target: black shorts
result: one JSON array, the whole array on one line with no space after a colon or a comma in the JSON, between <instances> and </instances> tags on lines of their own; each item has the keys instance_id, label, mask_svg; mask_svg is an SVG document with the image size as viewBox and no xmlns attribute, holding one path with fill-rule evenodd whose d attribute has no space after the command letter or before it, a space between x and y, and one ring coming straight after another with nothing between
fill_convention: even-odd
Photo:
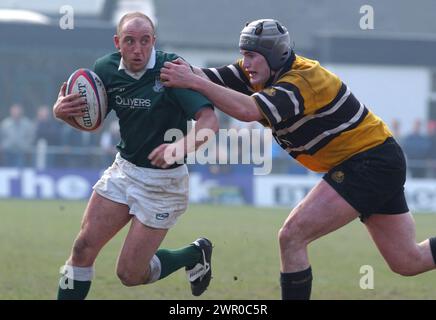
<instances>
[{"instance_id":1,"label":"black shorts","mask_svg":"<svg viewBox=\"0 0 436 320\"><path fill-rule=\"evenodd\" d=\"M406 161L403 152L400 147L393 138L388 138L385 142L368 150L355 155L333 168L322 177L330 185L354 208L360 213L360 218L363 223L371 214L401 214L409 211L405 197L404 190L404 185L406 178Z\"/></svg>"}]
</instances>

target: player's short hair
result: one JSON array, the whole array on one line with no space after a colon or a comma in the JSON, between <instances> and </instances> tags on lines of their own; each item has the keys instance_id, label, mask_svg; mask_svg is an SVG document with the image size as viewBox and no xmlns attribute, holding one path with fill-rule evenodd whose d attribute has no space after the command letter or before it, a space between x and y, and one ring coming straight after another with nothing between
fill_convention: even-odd
<instances>
[{"instance_id":1,"label":"player's short hair","mask_svg":"<svg viewBox=\"0 0 436 320\"><path fill-rule=\"evenodd\" d=\"M155 27L154 24L150 18L146 15L140 12L131 12L122 16L117 26L117 34L119 37L123 26L126 22L135 18L140 18L145 20L149 22L152 28L153 32L154 35L155 31Z\"/></svg>"}]
</instances>

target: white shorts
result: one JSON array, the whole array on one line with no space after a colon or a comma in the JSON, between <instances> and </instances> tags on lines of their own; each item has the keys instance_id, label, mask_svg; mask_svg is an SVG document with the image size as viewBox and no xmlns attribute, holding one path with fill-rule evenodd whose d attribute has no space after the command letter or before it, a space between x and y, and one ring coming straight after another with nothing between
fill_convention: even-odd
<instances>
[{"instance_id":1,"label":"white shorts","mask_svg":"<svg viewBox=\"0 0 436 320\"><path fill-rule=\"evenodd\" d=\"M99 195L116 202L128 205L130 209L129 213L137 217L140 222L147 226L162 229L168 229L175 225L179 216L183 214L187 209L189 193L189 177L187 166L183 165L177 168L164 170L139 167L122 158L118 153L111 167L105 170L102 176L93 188Z\"/></svg>"}]
</instances>

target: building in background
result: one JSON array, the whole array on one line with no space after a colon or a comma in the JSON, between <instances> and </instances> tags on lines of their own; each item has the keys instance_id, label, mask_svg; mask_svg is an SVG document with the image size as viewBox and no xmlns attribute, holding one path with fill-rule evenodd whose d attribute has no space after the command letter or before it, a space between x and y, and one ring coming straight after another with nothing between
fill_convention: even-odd
<instances>
[{"instance_id":1,"label":"building in background","mask_svg":"<svg viewBox=\"0 0 436 320\"><path fill-rule=\"evenodd\" d=\"M4 40L0 48L0 85L3 89L0 93L0 100L7 106L16 103L21 103L35 112L38 105L50 103L56 97L58 85L77 67L91 67L95 58L113 50L112 37L116 22L125 12L139 10L149 15L158 26L158 47L164 50L177 52L193 64L201 66L215 66L234 61L239 55L237 45L240 30L245 22L264 17L273 17L287 25L294 41L297 53L319 60L343 78L360 99L390 124L395 120L400 122L403 133L411 132L413 119L424 121L436 118L436 61L433 56L436 51L436 2L432 0L421 0L419 7L411 1L311 0L277 0L271 3L260 0L245 1L239 0L206 1L192 0L99 0L95 1L75 0L68 2L74 10L74 30L64 30L59 27L60 10L66 3L62 0L43 0L30 2L21 0L4 0L0 5L0 36ZM372 6L374 13L374 29L362 30L360 22L365 13L360 12L368 5ZM11 9L27 11L26 15L21 11L16 21L11 21ZM0 118L6 116L6 108L0 108Z\"/></svg>"},{"instance_id":2,"label":"building in background","mask_svg":"<svg viewBox=\"0 0 436 320\"><path fill-rule=\"evenodd\" d=\"M159 22L158 33L161 45L165 50L178 52L193 64L204 66L216 66L234 61L239 56L238 43L239 33L245 22L261 18L276 18L288 27L295 43L296 53L318 60L340 76L352 89L356 96L389 124L396 120L400 122L402 131L406 133L411 131L415 118L425 122L429 119L436 119L436 60L434 56L436 49L436 20L434 16L436 9L436 0L421 0L418 8L414 2L390 0L379 1L371 0L280 0L266 3L262 0L245 1L241 0L204 1L192 0L183 0L183 9L186 14L181 15L179 10L174 9L181 5L179 0L160 0L154 1ZM362 30L360 22L365 13L359 12L368 5L372 6L374 13L374 29Z\"/></svg>"}]
</instances>

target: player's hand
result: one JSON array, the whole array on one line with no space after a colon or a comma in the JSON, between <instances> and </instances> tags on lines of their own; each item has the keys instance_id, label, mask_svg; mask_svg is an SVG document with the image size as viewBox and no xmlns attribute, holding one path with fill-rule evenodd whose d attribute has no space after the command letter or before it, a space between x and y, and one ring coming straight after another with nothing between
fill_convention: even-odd
<instances>
[{"instance_id":1,"label":"player's hand","mask_svg":"<svg viewBox=\"0 0 436 320\"><path fill-rule=\"evenodd\" d=\"M183 150L178 150L178 145L174 143L170 144L162 144L154 149L149 155L148 158L153 166L165 169L169 167L178 161L184 158L184 154Z\"/></svg>"},{"instance_id":2,"label":"player's hand","mask_svg":"<svg viewBox=\"0 0 436 320\"><path fill-rule=\"evenodd\" d=\"M197 76L193 72L190 65L187 62L180 58L179 58L171 62L165 62L163 67L161 69L161 73L160 77L164 86L170 87L183 88L191 88L191 81Z\"/></svg>"},{"instance_id":3,"label":"player's hand","mask_svg":"<svg viewBox=\"0 0 436 320\"><path fill-rule=\"evenodd\" d=\"M67 95L65 95L66 91L66 83L64 82L61 87L58 96L58 98L53 107L53 113L55 117L59 119L64 120L68 119L74 116L83 116L85 112L86 102L85 98L81 97L80 94L76 93Z\"/></svg>"}]
</instances>

